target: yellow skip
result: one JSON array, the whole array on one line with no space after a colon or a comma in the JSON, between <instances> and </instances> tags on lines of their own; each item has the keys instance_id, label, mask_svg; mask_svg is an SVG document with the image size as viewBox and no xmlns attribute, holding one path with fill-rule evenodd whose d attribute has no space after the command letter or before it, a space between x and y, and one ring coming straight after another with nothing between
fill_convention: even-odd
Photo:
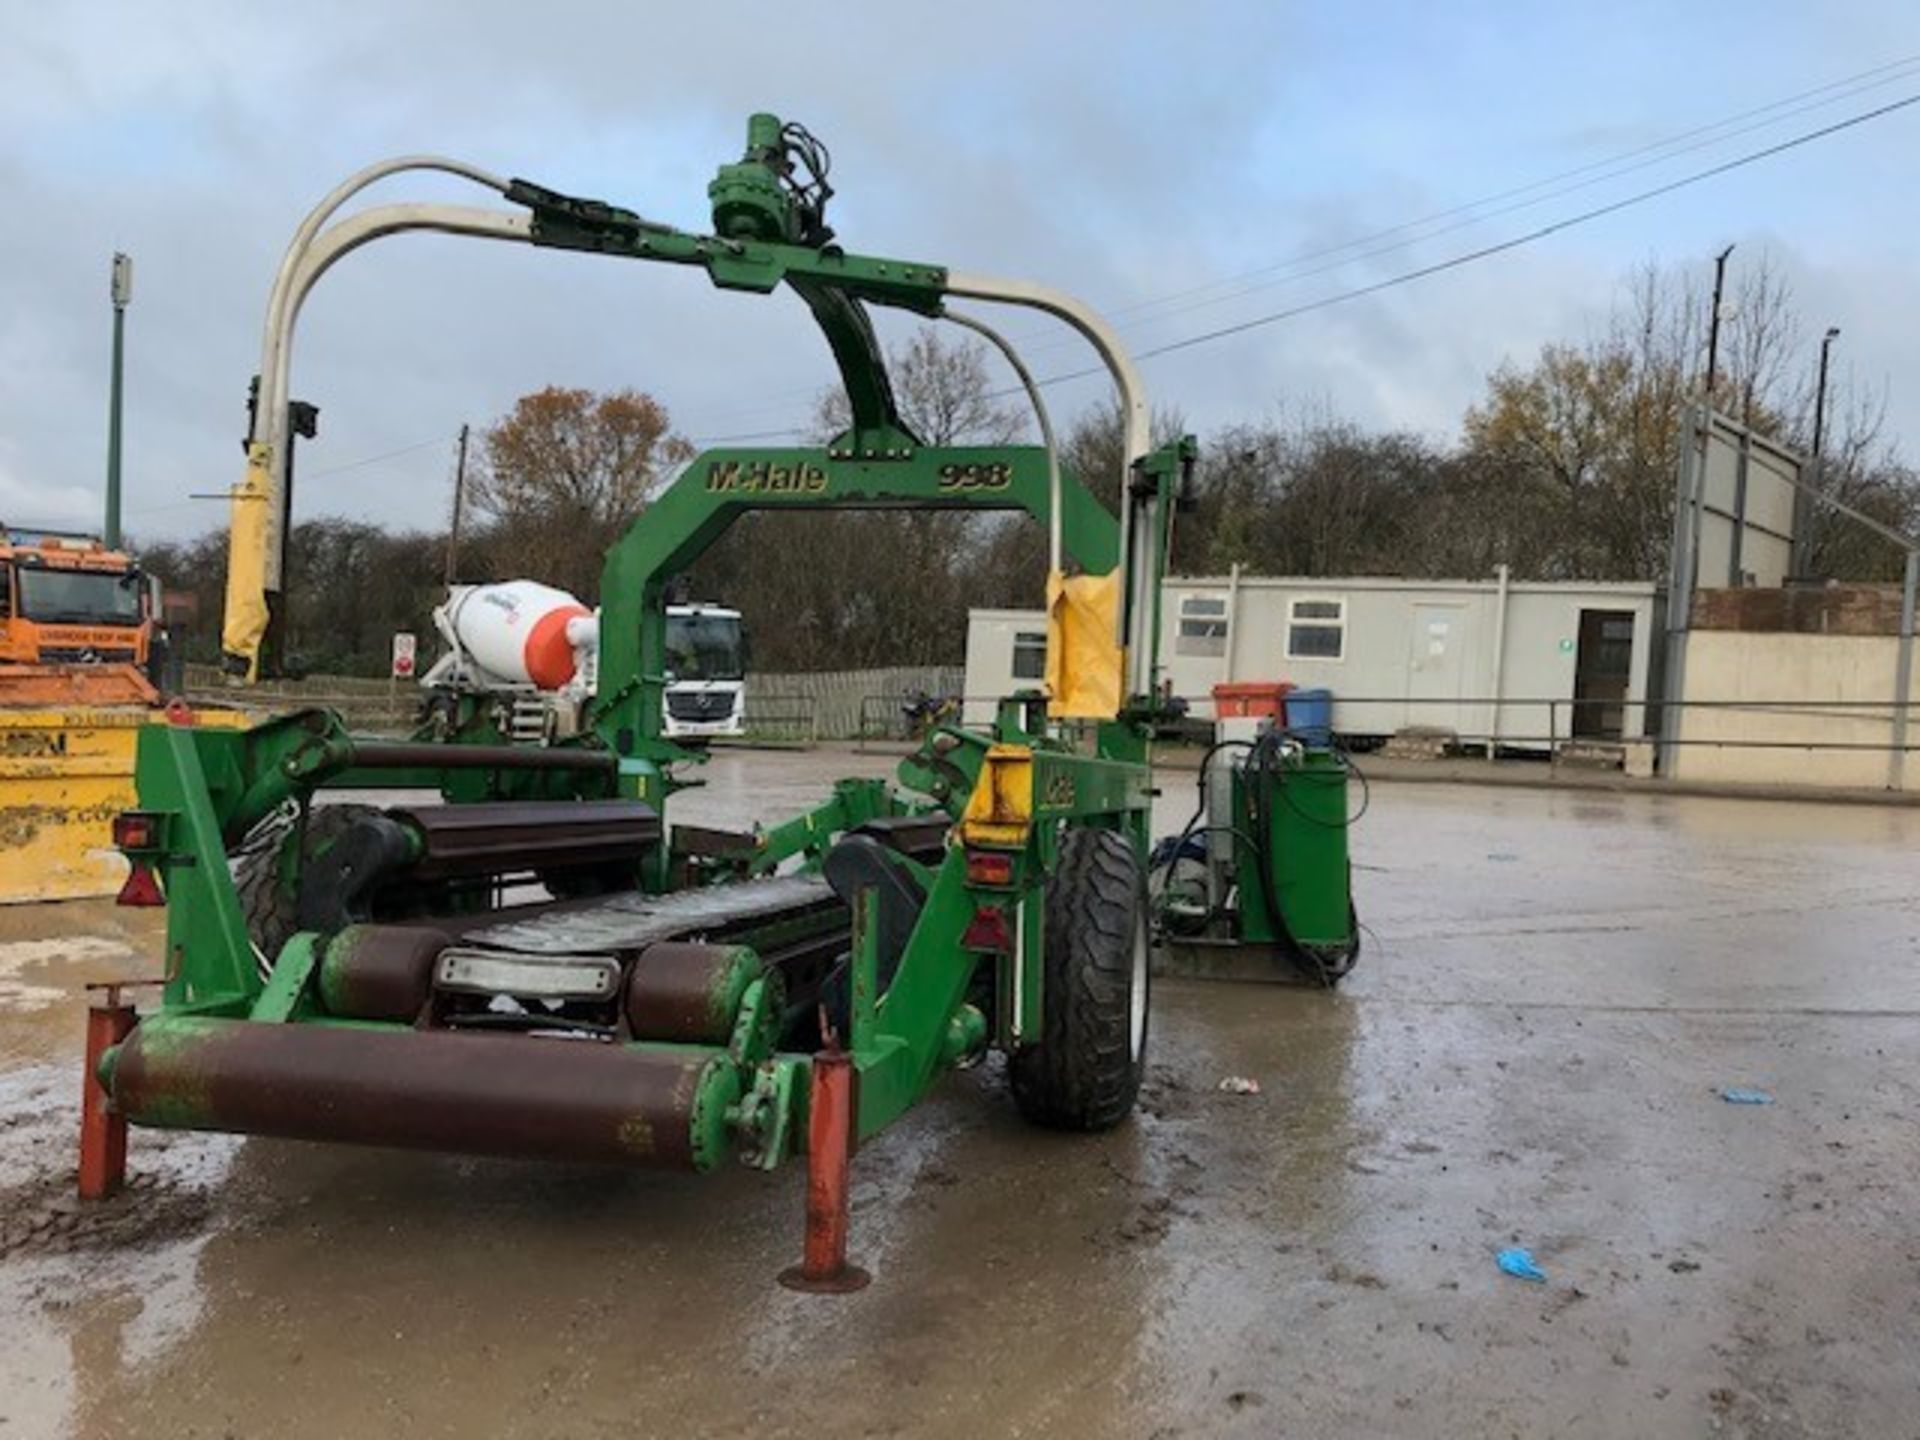
<instances>
[{"instance_id":1,"label":"yellow skip","mask_svg":"<svg viewBox=\"0 0 1920 1440\"><path fill-rule=\"evenodd\" d=\"M166 722L158 712L145 707L0 708L0 905L115 894L126 876L126 863L109 839L113 816L136 805L134 774L137 737L143 725ZM196 711L196 723L243 727L247 718L234 711Z\"/></svg>"}]
</instances>

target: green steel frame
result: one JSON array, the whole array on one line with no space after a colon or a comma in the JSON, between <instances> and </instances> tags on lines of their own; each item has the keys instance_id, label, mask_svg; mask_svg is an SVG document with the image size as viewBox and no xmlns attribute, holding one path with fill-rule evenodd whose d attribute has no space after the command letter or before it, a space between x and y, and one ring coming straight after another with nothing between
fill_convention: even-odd
<instances>
[{"instance_id":1,"label":"green steel frame","mask_svg":"<svg viewBox=\"0 0 1920 1440\"><path fill-rule=\"evenodd\" d=\"M1171 522L1194 453L1191 439L1131 457L1117 518L1041 446L928 448L901 422L865 306L878 303L937 318L947 299L948 271L937 266L846 254L821 242L788 182L779 120L762 114L750 120L748 153L713 181L716 235L693 236L516 180L505 193L532 211L532 243L703 267L717 286L765 293L786 283L806 301L828 340L851 402L852 427L825 447L710 451L698 456L610 550L604 568L599 687L588 730L569 746L609 757L611 765L575 770L427 766L382 773L379 783L434 787L453 803L486 798L640 798L665 810L678 782L670 767L700 759L662 736L665 606L668 584L749 510L951 508L1021 511L1056 529L1064 562L1091 575L1123 571L1123 630L1154 646ZM960 843L922 873L927 898L890 986L878 990L871 895L857 905L848 1046L859 1075L857 1133L870 1136L915 1103L942 1072L989 1042L1015 1049L1037 1034L1044 1002L1044 891L1066 826L1097 826L1122 831L1145 860L1150 792L1146 745L1156 710L1157 655L1148 654L1122 710L1108 721L1049 723L1039 696L1004 703L990 729L941 728L900 765L900 790L872 780L843 781L817 809L758 831L745 873L818 866L836 837L876 816L944 812L961 832L977 785L999 764L1026 786L1014 817L1011 882L971 884ZM290 805L305 811L319 788L374 783L355 763L360 744L330 712L312 711L276 719L245 732L155 726L142 731L137 762L140 803L158 822L148 842L128 852L135 866L159 875L168 901L166 990L159 1020L242 1019L255 1024L325 1024L404 1031L405 1026L330 1019L313 998L324 937L301 933L286 944L263 981L226 856L260 820ZM751 1162L770 1167L790 1152L807 1111L806 1058L747 1046L732 1054L742 1097L727 1110L736 1145ZM998 1022L993 1034L968 998L979 965L995 967ZM635 883L655 892L674 884L672 830ZM136 1121L218 1126L219 1118L185 1105ZM476 712L453 743L502 741ZM297 845L286 844L280 883L297 889ZM721 873L682 869L679 883L713 883ZM187 1025L169 1033L171 1043L193 1045L199 1032ZM966 937L1017 935L1011 947ZM111 1085L114 1051L100 1070Z\"/></svg>"}]
</instances>

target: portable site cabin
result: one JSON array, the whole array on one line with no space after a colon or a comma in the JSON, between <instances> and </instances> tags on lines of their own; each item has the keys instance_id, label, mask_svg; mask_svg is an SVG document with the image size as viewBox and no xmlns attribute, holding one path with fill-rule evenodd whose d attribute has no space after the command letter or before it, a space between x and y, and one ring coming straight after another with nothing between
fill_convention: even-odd
<instances>
[{"instance_id":1,"label":"portable site cabin","mask_svg":"<svg viewBox=\"0 0 1920 1440\"><path fill-rule=\"evenodd\" d=\"M1650 662L1656 642L1656 587L1650 582L1509 582L1505 574L1481 581L1260 577L1236 573L1227 577L1169 578L1164 591L1162 658L1176 695L1187 699L1196 718L1213 716L1212 686L1225 682L1285 681L1334 693L1334 729L1346 738L1383 737L1416 726L1454 732L1462 742L1541 751L1562 740L1622 741L1643 737ZM975 610L970 615L966 678L966 719L984 722L998 697L1038 685L1044 673L1044 617L1037 611Z\"/></svg>"}]
</instances>

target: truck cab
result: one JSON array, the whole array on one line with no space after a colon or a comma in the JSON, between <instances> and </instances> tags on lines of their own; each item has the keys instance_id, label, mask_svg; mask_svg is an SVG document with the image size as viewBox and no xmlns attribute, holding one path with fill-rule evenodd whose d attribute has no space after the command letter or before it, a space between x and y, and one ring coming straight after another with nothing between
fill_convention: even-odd
<instances>
[{"instance_id":1,"label":"truck cab","mask_svg":"<svg viewBox=\"0 0 1920 1440\"><path fill-rule=\"evenodd\" d=\"M0 528L0 666L125 666L144 671L151 659L155 609L148 581L131 557L87 536L50 533L16 534Z\"/></svg>"},{"instance_id":2,"label":"truck cab","mask_svg":"<svg viewBox=\"0 0 1920 1440\"><path fill-rule=\"evenodd\" d=\"M746 659L745 635L739 610L701 603L669 604L666 617L667 682L665 693L665 734L671 738L702 738L745 734L744 682Z\"/></svg>"}]
</instances>

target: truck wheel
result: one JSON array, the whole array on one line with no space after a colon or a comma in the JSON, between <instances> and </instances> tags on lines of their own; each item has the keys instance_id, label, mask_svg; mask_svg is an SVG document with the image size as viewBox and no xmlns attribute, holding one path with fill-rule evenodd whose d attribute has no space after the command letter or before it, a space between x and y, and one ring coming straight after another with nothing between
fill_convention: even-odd
<instances>
[{"instance_id":1,"label":"truck wheel","mask_svg":"<svg viewBox=\"0 0 1920 1440\"><path fill-rule=\"evenodd\" d=\"M277 883L280 856L286 840L284 833L279 841L251 834L234 861L233 880L262 977L269 975L283 945L297 931L298 900ZM383 813L377 807L359 804L319 805L310 809L300 841L302 865L326 853L360 820ZM350 917L341 916L340 925L348 923ZM276 823L269 819L262 828Z\"/></svg>"},{"instance_id":2,"label":"truck wheel","mask_svg":"<svg viewBox=\"0 0 1920 1440\"><path fill-rule=\"evenodd\" d=\"M1010 1058L1009 1075L1015 1101L1028 1121L1053 1128L1099 1132L1116 1126L1133 1111L1143 1075L1148 1023L1148 908L1141 868L1131 843L1113 831L1073 828L1062 837L1058 867L1047 888L1044 933L1044 1011L1039 1042L1022 1047Z\"/></svg>"}]
</instances>

